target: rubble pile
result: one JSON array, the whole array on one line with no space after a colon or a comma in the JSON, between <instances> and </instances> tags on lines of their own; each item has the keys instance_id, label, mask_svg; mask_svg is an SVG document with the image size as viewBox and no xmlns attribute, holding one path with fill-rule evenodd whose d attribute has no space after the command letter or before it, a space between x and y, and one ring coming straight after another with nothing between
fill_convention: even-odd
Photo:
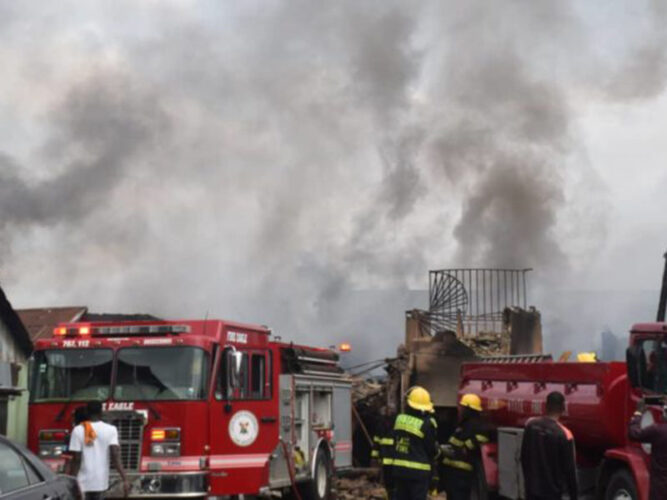
<instances>
[{"instance_id":1,"label":"rubble pile","mask_svg":"<svg viewBox=\"0 0 667 500\"><path fill-rule=\"evenodd\" d=\"M383 405L386 397L385 393L386 389L386 384L384 381L380 381L373 379L366 379L360 376L351 376L350 380L352 384L352 402L357 406L361 404L372 407L379 407Z\"/></svg>"},{"instance_id":2,"label":"rubble pile","mask_svg":"<svg viewBox=\"0 0 667 500\"><path fill-rule=\"evenodd\" d=\"M334 479L333 489L334 491L334 499L339 500L357 500L361 499L378 500L386 500L385 491L379 481L379 476L377 471L369 470L353 475L347 475L343 477L338 477Z\"/></svg>"},{"instance_id":3,"label":"rubble pile","mask_svg":"<svg viewBox=\"0 0 667 500\"><path fill-rule=\"evenodd\" d=\"M511 336L506 332L498 334L494 333L480 334L475 337L468 337L460 338L459 340L474 351L477 356L482 357L492 357L506 355L510 354Z\"/></svg>"}]
</instances>

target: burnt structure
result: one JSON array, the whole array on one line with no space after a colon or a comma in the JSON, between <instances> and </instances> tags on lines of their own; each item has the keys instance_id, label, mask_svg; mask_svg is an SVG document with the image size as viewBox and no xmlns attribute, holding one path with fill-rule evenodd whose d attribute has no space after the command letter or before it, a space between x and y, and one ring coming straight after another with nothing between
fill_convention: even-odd
<instances>
[{"instance_id":1,"label":"burnt structure","mask_svg":"<svg viewBox=\"0 0 667 500\"><path fill-rule=\"evenodd\" d=\"M397 360L388 366L389 380L387 394L387 403L390 410L398 410L403 402L405 392L413 385L420 385L430 390L436 408L443 410L456 409L460 367L463 362L491 356L538 354L542 353L542 339L540 313L534 308L528 306L527 287L527 275L530 269L457 268L429 271L429 306L427 310L416 309L406 312L405 343L399 347Z\"/></svg>"}]
</instances>

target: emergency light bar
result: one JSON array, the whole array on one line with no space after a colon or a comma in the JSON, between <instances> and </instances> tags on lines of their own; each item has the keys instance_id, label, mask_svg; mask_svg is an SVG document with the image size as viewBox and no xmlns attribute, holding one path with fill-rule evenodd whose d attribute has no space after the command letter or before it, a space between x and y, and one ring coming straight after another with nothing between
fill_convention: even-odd
<instances>
[{"instance_id":1,"label":"emergency light bar","mask_svg":"<svg viewBox=\"0 0 667 500\"><path fill-rule=\"evenodd\" d=\"M129 336L158 335L190 333L190 326L186 325L126 325L95 327L85 325L76 327L56 327L54 330L54 336L78 336L82 337L95 336Z\"/></svg>"}]
</instances>

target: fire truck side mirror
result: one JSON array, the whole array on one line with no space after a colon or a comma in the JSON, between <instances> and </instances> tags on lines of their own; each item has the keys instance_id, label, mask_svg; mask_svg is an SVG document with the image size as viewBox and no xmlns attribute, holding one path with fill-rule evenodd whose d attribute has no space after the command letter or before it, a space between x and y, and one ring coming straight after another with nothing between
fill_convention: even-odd
<instances>
[{"instance_id":1,"label":"fire truck side mirror","mask_svg":"<svg viewBox=\"0 0 667 500\"><path fill-rule=\"evenodd\" d=\"M645 369L645 363L641 363L643 359L641 345L633 345L628 348L626 352L627 373L630 384L633 388L641 387L642 373Z\"/></svg>"},{"instance_id":2,"label":"fire truck side mirror","mask_svg":"<svg viewBox=\"0 0 667 500\"><path fill-rule=\"evenodd\" d=\"M234 388L240 387L241 372L243 359L243 354L235 349L233 348L227 351L228 362L227 365L230 371L229 376L230 385Z\"/></svg>"}]
</instances>

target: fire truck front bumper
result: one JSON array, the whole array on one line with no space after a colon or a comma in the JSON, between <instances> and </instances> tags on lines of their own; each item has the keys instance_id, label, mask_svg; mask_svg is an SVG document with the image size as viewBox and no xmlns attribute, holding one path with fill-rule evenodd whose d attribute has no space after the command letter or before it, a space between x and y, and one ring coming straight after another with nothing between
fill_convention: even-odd
<instances>
[{"instance_id":1,"label":"fire truck front bumper","mask_svg":"<svg viewBox=\"0 0 667 500\"><path fill-rule=\"evenodd\" d=\"M202 498L208 494L208 474L203 472L161 473L150 473L126 473L130 486L129 498ZM110 478L110 488L106 494L106 498L125 498L120 477L116 474L112 474Z\"/></svg>"}]
</instances>

